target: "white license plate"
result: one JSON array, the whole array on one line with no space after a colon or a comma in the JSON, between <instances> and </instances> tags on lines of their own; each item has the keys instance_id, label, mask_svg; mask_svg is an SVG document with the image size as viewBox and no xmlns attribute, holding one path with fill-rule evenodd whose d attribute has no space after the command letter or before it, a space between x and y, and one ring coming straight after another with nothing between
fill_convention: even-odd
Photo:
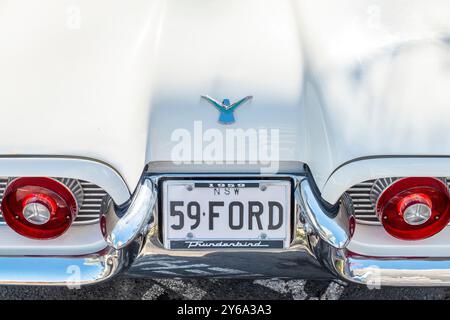
<instances>
[{"instance_id":1,"label":"white license plate","mask_svg":"<svg viewBox=\"0 0 450 320\"><path fill-rule=\"evenodd\" d=\"M289 247L290 239L291 185L289 181L279 180L219 180L215 181L195 180L168 180L163 183L162 219L163 227L164 246L169 249L277 249Z\"/></svg>"}]
</instances>

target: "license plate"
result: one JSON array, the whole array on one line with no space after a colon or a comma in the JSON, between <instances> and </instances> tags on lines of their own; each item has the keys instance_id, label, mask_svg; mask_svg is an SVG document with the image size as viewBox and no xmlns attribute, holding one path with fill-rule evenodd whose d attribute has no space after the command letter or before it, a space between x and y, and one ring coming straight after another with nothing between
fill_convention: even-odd
<instances>
[{"instance_id":1,"label":"license plate","mask_svg":"<svg viewBox=\"0 0 450 320\"><path fill-rule=\"evenodd\" d=\"M162 218L164 245L167 249L192 249L280 249L289 247L290 239L291 185L289 181L279 180L206 181L202 180L168 180L163 183Z\"/></svg>"}]
</instances>

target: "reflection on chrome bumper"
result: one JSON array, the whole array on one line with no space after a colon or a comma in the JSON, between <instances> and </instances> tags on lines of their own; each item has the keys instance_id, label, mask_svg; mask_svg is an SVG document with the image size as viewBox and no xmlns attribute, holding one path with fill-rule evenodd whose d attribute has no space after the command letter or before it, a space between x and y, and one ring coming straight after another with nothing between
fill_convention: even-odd
<instances>
[{"instance_id":1,"label":"reflection on chrome bumper","mask_svg":"<svg viewBox=\"0 0 450 320\"><path fill-rule=\"evenodd\" d=\"M355 254L347 251L348 252L334 252L330 257L333 264L331 266L337 275L342 279L375 288L382 286L427 286L431 287L444 286L450 286L450 258L417 258L395 257L368 257Z\"/></svg>"},{"instance_id":2,"label":"reflection on chrome bumper","mask_svg":"<svg viewBox=\"0 0 450 320\"><path fill-rule=\"evenodd\" d=\"M119 273L127 263L127 257L123 251L119 251L112 249L89 255L73 257L69 256L41 257L37 256L29 257L0 257L0 284L5 285L33 285L78 286L96 283L107 280Z\"/></svg>"},{"instance_id":3,"label":"reflection on chrome bumper","mask_svg":"<svg viewBox=\"0 0 450 320\"><path fill-rule=\"evenodd\" d=\"M309 178L305 176L283 176L291 179L294 190L294 235L290 248L286 250L280 249L254 250L250 249L180 250L166 250L160 240L157 206L159 176L144 177L129 203L122 207L117 207L112 203L108 204L105 238L109 246L102 252L85 256L67 257L62 256L48 257L0 257L0 284L49 285L81 285L97 283L109 279L122 272L134 277L183 277L280 278L325 279L336 278L376 287L384 285L413 286L450 286L450 258L396 258L366 257L349 252L346 247L351 239L353 218L352 209L344 199L338 207L332 208L322 203L320 198L311 186ZM237 178L230 175L220 177Z\"/></svg>"},{"instance_id":4,"label":"reflection on chrome bumper","mask_svg":"<svg viewBox=\"0 0 450 320\"><path fill-rule=\"evenodd\" d=\"M350 222L353 217L349 210L341 209L334 212L324 212L324 207L313 191L306 176L283 176L291 179L294 189L295 200L294 207L294 237L289 249L254 250L250 249L240 250L227 249L223 250L171 250L165 249L160 239L158 217L157 210L154 211L142 251L128 271L128 275L150 277L220 277L270 278L274 277L285 278L302 278L329 279L333 277L320 263L314 256L310 247L307 230L313 234L319 234L327 244L340 248L349 243L351 235L350 228ZM152 177L153 182L156 186L160 177ZM318 225L323 226L317 233L315 229ZM226 177L232 180L233 176L228 175Z\"/></svg>"},{"instance_id":5,"label":"reflection on chrome bumper","mask_svg":"<svg viewBox=\"0 0 450 320\"><path fill-rule=\"evenodd\" d=\"M136 238L140 235L144 235L148 229L148 226L153 215L157 198L156 184L153 183L151 179L145 178L140 183L128 206L124 208L116 208L112 201L109 202L107 214L105 216L106 226L106 242L112 247L119 250L127 246Z\"/></svg>"},{"instance_id":6,"label":"reflection on chrome bumper","mask_svg":"<svg viewBox=\"0 0 450 320\"><path fill-rule=\"evenodd\" d=\"M303 217L310 232L317 234L320 238L331 246L338 249L345 248L350 241L353 232L352 228L355 220L353 216L353 211L349 205L342 204L337 208L327 210L321 202L318 196L314 193L309 180L305 178L300 181L299 185L296 189L296 203L301 206L302 217Z\"/></svg>"}]
</instances>

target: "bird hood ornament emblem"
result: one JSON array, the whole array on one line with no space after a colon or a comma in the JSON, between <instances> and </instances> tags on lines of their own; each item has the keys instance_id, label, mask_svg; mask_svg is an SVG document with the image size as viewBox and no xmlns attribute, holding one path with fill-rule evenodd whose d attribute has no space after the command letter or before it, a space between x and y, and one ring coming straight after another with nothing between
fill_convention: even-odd
<instances>
[{"instance_id":1,"label":"bird hood ornament emblem","mask_svg":"<svg viewBox=\"0 0 450 320\"><path fill-rule=\"evenodd\" d=\"M252 96L248 96L232 104L231 104L229 99L223 99L222 103L221 103L207 95L200 96L211 104L216 107L220 113L219 119L219 123L224 124L233 124L235 121L234 111L240 106L254 97Z\"/></svg>"}]
</instances>

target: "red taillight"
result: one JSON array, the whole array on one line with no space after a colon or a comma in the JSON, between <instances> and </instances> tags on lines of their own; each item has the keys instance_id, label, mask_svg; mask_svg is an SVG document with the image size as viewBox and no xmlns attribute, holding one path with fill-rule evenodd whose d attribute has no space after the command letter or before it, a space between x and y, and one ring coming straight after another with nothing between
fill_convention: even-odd
<instances>
[{"instance_id":1,"label":"red taillight","mask_svg":"<svg viewBox=\"0 0 450 320\"><path fill-rule=\"evenodd\" d=\"M25 178L17 178L10 183L5 191L1 206L4 218L7 224L16 232L26 237L36 239L50 239L55 238L61 235L68 229L75 218L77 213L77 202L71 191L63 184L51 178L39 177L27 177Z\"/></svg>"},{"instance_id":2,"label":"red taillight","mask_svg":"<svg viewBox=\"0 0 450 320\"><path fill-rule=\"evenodd\" d=\"M377 202L376 209L377 214L386 231L393 236L405 240L418 240L430 237L441 231L449 222L450 218L450 201L449 192L447 186L441 181L435 178L417 177L400 179L387 188L380 196Z\"/></svg>"}]
</instances>

